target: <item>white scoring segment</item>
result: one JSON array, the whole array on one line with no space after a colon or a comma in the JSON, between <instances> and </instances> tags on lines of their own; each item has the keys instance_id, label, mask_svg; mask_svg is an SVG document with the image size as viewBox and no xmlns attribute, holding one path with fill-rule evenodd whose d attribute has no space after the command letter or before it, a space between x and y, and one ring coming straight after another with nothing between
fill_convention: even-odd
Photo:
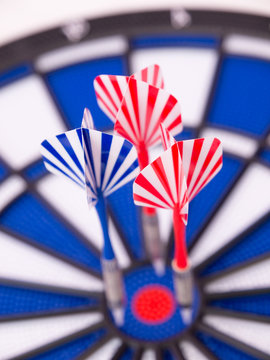
<instances>
[{"instance_id":1,"label":"white scoring segment","mask_svg":"<svg viewBox=\"0 0 270 360\"><path fill-rule=\"evenodd\" d=\"M242 35L232 35L226 37L223 44L223 49L228 53L234 54L254 57L259 58L263 58L269 60L270 58L270 42L268 39L264 39L257 37L248 36Z\"/></svg>"},{"instance_id":2,"label":"white scoring segment","mask_svg":"<svg viewBox=\"0 0 270 360\"><path fill-rule=\"evenodd\" d=\"M257 289L267 288L270 287L270 256L269 258L249 266L233 272L211 281L205 286L205 291L209 293L215 293L237 291Z\"/></svg>"},{"instance_id":3,"label":"white scoring segment","mask_svg":"<svg viewBox=\"0 0 270 360\"><path fill-rule=\"evenodd\" d=\"M6 322L0 324L0 338L1 360L6 360L18 356L54 341L56 341L64 337L72 334L102 321L103 317L101 313L95 312L97 313L86 313L67 315L56 316L44 318Z\"/></svg>"},{"instance_id":4,"label":"white scoring segment","mask_svg":"<svg viewBox=\"0 0 270 360\"><path fill-rule=\"evenodd\" d=\"M267 212L270 211L270 171L262 165L255 163L249 166L242 178L239 181L223 205L205 231L191 253L192 264L197 265L224 246L256 221Z\"/></svg>"},{"instance_id":5,"label":"white scoring segment","mask_svg":"<svg viewBox=\"0 0 270 360\"><path fill-rule=\"evenodd\" d=\"M0 90L0 153L12 167L19 169L25 166L30 162L35 160L40 156L39 152L40 144L45 138L48 138L65 130L57 111L41 79L37 75L32 75L7 86Z\"/></svg>"},{"instance_id":6,"label":"white scoring segment","mask_svg":"<svg viewBox=\"0 0 270 360\"><path fill-rule=\"evenodd\" d=\"M131 71L135 72L150 64L155 63L160 65L164 77L165 89L174 95L180 103L182 119L184 126L198 126L201 121L211 86L217 63L217 54L215 50L209 49L173 48L146 49L133 51L131 55Z\"/></svg>"},{"instance_id":7,"label":"white scoring segment","mask_svg":"<svg viewBox=\"0 0 270 360\"><path fill-rule=\"evenodd\" d=\"M150 349L146 350L145 350L142 355L141 358L141 360L156 360L156 356L154 351Z\"/></svg>"},{"instance_id":8,"label":"white scoring segment","mask_svg":"<svg viewBox=\"0 0 270 360\"><path fill-rule=\"evenodd\" d=\"M103 238L101 225L94 206L89 210L86 197L86 193L84 190L68 179L61 177L62 176L57 177L53 175L47 175L45 178L38 182L37 189L52 206L71 224L76 228L94 245L95 245L100 251L103 245Z\"/></svg>"},{"instance_id":9,"label":"white scoring segment","mask_svg":"<svg viewBox=\"0 0 270 360\"><path fill-rule=\"evenodd\" d=\"M111 56L115 56L124 54L127 50L128 44L125 38L121 36L113 36L109 37L105 37L101 39L93 40L74 45L69 46L43 54L37 60L35 65L37 69L43 72L47 72L66 66L74 64L79 62ZM90 82L88 86L91 86Z\"/></svg>"},{"instance_id":10,"label":"white scoring segment","mask_svg":"<svg viewBox=\"0 0 270 360\"><path fill-rule=\"evenodd\" d=\"M114 338L106 343L100 348L92 354L89 356L84 359L86 360L111 360L120 346L121 346L122 342L119 338Z\"/></svg>"},{"instance_id":11,"label":"white scoring segment","mask_svg":"<svg viewBox=\"0 0 270 360\"><path fill-rule=\"evenodd\" d=\"M180 349L181 349L185 359L188 360L208 360L208 359L198 348L194 346L191 342L184 340L179 343Z\"/></svg>"},{"instance_id":12,"label":"white scoring segment","mask_svg":"<svg viewBox=\"0 0 270 360\"><path fill-rule=\"evenodd\" d=\"M69 264L46 253L1 232L0 233L0 277L13 280L30 282L36 284L46 285L85 291L103 291L103 285L101 280Z\"/></svg>"},{"instance_id":13,"label":"white scoring segment","mask_svg":"<svg viewBox=\"0 0 270 360\"><path fill-rule=\"evenodd\" d=\"M158 221L160 232L161 239L165 246L168 243L172 228L173 224L172 219L172 214L171 210L167 209L156 208L156 212L157 210ZM158 146L155 146L151 148L149 152L150 158L150 163L152 162L161 155L164 151L162 145L159 144Z\"/></svg>"},{"instance_id":14,"label":"white scoring segment","mask_svg":"<svg viewBox=\"0 0 270 360\"><path fill-rule=\"evenodd\" d=\"M15 199L18 195L24 191L26 187L26 183L25 182L21 177L14 175L5 180L0 186L0 211L8 204Z\"/></svg>"},{"instance_id":15,"label":"white scoring segment","mask_svg":"<svg viewBox=\"0 0 270 360\"><path fill-rule=\"evenodd\" d=\"M211 326L217 330L244 343L245 344L265 353L270 355L270 328L269 324L263 323L256 321L252 321L248 320L238 319L226 316L226 317L215 315L207 315L203 318L203 322Z\"/></svg>"},{"instance_id":16,"label":"white scoring segment","mask_svg":"<svg viewBox=\"0 0 270 360\"><path fill-rule=\"evenodd\" d=\"M119 264L121 268L125 268L131 265L131 260L118 233L112 221L110 219L109 222L109 233L114 252Z\"/></svg>"},{"instance_id":17,"label":"white scoring segment","mask_svg":"<svg viewBox=\"0 0 270 360\"><path fill-rule=\"evenodd\" d=\"M168 244L169 239L172 229L173 224L172 217L172 211L169 209L165 209L157 208L156 211L157 211L158 221L160 232L161 239L165 246Z\"/></svg>"},{"instance_id":18,"label":"white scoring segment","mask_svg":"<svg viewBox=\"0 0 270 360\"><path fill-rule=\"evenodd\" d=\"M211 128L205 128L199 136L206 137L217 137L221 142L223 150L230 153L246 158L253 156L257 149L258 145L257 141L253 139L243 135L237 134L232 132L219 129Z\"/></svg>"},{"instance_id":19,"label":"white scoring segment","mask_svg":"<svg viewBox=\"0 0 270 360\"><path fill-rule=\"evenodd\" d=\"M87 204L85 191L72 182L65 178L49 175L38 183L37 188L41 195L73 226L79 231L95 246L101 251L103 244L103 237L101 225L95 208L93 206L90 210ZM121 267L126 268L130 263L130 259L120 238L117 231L111 221L109 223L109 230L110 236L115 253Z\"/></svg>"}]
</instances>

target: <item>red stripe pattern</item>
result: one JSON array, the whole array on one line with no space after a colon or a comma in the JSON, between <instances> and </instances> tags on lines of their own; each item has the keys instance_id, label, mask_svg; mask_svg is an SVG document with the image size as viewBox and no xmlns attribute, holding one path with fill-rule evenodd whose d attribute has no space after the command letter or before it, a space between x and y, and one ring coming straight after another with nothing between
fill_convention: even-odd
<instances>
[{"instance_id":1,"label":"red stripe pattern","mask_svg":"<svg viewBox=\"0 0 270 360\"><path fill-rule=\"evenodd\" d=\"M182 162L178 146L175 144L149 165L142 170L135 180L133 187L133 193L135 204L150 207L156 207L170 209L178 208L185 223L187 222L188 207L187 186L184 174Z\"/></svg>"},{"instance_id":2,"label":"red stripe pattern","mask_svg":"<svg viewBox=\"0 0 270 360\"><path fill-rule=\"evenodd\" d=\"M220 170L222 167L222 148L220 140L216 138L203 138L183 141L177 143L183 163L184 173L187 180L188 196L189 202L209 183Z\"/></svg>"},{"instance_id":3,"label":"red stripe pattern","mask_svg":"<svg viewBox=\"0 0 270 360\"><path fill-rule=\"evenodd\" d=\"M94 87L98 103L100 107L109 118L115 123L116 116L121 104L129 79L132 78L142 81L146 82L158 88L164 88L164 82L160 67L157 65L151 65L134 74L129 77L125 76L107 75L101 75L95 78L94 83Z\"/></svg>"},{"instance_id":4,"label":"red stripe pattern","mask_svg":"<svg viewBox=\"0 0 270 360\"><path fill-rule=\"evenodd\" d=\"M161 137L159 127L161 123L174 135L175 135L182 131L182 124L180 107L176 98L162 89L157 88L144 82L131 78L129 81L128 86L119 111L117 115L115 126L115 131L135 145L139 153L143 149L147 149L161 140Z\"/></svg>"},{"instance_id":5,"label":"red stripe pattern","mask_svg":"<svg viewBox=\"0 0 270 360\"><path fill-rule=\"evenodd\" d=\"M176 143L176 141L173 136L172 136L168 130L164 125L165 124L161 123L160 126L161 139L164 150L166 150L172 146L172 145Z\"/></svg>"},{"instance_id":6,"label":"red stripe pattern","mask_svg":"<svg viewBox=\"0 0 270 360\"><path fill-rule=\"evenodd\" d=\"M203 189L220 170L222 167L222 148L220 140L216 138L202 138L200 139L196 139L177 142L178 145L183 164L185 177L187 181L188 195L189 202ZM163 146L165 150L172 146L176 141L165 126L161 123L160 129Z\"/></svg>"}]
</instances>

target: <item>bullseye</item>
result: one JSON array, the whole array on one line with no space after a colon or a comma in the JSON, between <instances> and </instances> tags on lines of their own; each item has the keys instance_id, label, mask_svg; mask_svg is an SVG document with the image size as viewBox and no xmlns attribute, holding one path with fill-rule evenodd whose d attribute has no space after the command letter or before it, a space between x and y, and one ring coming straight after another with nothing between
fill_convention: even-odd
<instances>
[{"instance_id":1,"label":"bullseye","mask_svg":"<svg viewBox=\"0 0 270 360\"><path fill-rule=\"evenodd\" d=\"M175 309L175 303L172 292L167 288L163 286L157 285L150 285L143 288L136 292L132 300L132 309L134 316L144 323L153 324L157 324L165 321L170 318L173 313Z\"/></svg>"}]
</instances>

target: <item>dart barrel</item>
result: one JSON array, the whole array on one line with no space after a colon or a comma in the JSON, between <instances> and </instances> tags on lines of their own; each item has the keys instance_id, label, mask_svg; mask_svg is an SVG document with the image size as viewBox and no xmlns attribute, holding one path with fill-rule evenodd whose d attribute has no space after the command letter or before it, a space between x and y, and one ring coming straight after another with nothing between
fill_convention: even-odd
<instances>
[{"instance_id":1,"label":"dart barrel","mask_svg":"<svg viewBox=\"0 0 270 360\"><path fill-rule=\"evenodd\" d=\"M177 267L174 260L172 262L173 276L175 292L176 298L181 307L191 307L193 302L193 288L194 284L193 273L191 267L189 266L185 269L181 269Z\"/></svg>"},{"instance_id":2,"label":"dart barrel","mask_svg":"<svg viewBox=\"0 0 270 360\"><path fill-rule=\"evenodd\" d=\"M102 259L102 267L103 277L105 289L106 298L108 303L109 308L114 309L123 306L124 300L124 290L121 270L120 270L116 259L109 260L105 259Z\"/></svg>"},{"instance_id":3,"label":"dart barrel","mask_svg":"<svg viewBox=\"0 0 270 360\"><path fill-rule=\"evenodd\" d=\"M162 259L163 253L163 245L161 241L159 226L158 218L156 213L157 212L149 214L143 211L142 212L142 221L144 237L145 243L146 251L148 255L151 259L153 261L157 260Z\"/></svg>"}]
</instances>

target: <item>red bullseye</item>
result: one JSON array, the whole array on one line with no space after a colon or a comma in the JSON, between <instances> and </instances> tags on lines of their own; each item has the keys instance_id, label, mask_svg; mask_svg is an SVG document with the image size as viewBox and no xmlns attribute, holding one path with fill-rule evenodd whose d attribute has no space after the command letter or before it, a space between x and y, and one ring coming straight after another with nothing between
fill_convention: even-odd
<instances>
[{"instance_id":1,"label":"red bullseye","mask_svg":"<svg viewBox=\"0 0 270 360\"><path fill-rule=\"evenodd\" d=\"M167 288L163 286L157 285L151 285L143 288L136 292L132 300L132 311L136 318L145 323L152 324L156 324L161 323L169 319L169 317L173 314L175 307L175 303L173 295L171 291Z\"/></svg>"}]
</instances>

